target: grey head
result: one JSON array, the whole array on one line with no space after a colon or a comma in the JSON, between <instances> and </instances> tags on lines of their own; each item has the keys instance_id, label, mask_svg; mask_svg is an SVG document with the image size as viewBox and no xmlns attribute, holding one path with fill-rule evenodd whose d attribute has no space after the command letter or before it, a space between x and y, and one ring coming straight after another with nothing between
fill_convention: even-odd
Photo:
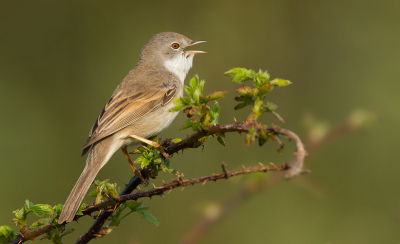
<instances>
[{"instance_id":1,"label":"grey head","mask_svg":"<svg viewBox=\"0 0 400 244\"><path fill-rule=\"evenodd\" d=\"M155 66L160 68L160 66L165 68L169 71L177 75L182 82L192 66L194 54L206 53L202 51L186 50L184 49L188 47L205 41L201 40L195 41L188 38L180 34L172 32L165 32L154 35L150 40L143 48L140 54L139 59L139 64L143 64Z\"/></svg>"}]
</instances>

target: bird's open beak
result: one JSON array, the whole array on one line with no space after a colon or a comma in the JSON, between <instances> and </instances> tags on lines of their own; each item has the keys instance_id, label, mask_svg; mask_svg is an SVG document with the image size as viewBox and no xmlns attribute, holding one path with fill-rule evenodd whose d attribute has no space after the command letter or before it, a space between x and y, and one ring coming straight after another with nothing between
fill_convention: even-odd
<instances>
[{"instance_id":1,"label":"bird's open beak","mask_svg":"<svg viewBox=\"0 0 400 244\"><path fill-rule=\"evenodd\" d=\"M207 53L203 51L189 50L184 52L190 55L192 54L195 55L193 54ZM195 41L191 41L193 42L188 46L192 46L200 43L207 42L204 40L199 40Z\"/></svg>"}]
</instances>

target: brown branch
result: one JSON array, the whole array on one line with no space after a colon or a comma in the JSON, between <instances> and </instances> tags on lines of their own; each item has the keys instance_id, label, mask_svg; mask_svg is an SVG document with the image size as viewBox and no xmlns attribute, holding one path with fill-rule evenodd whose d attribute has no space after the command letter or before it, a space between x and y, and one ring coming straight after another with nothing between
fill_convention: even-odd
<instances>
[{"instance_id":1,"label":"brown branch","mask_svg":"<svg viewBox=\"0 0 400 244\"><path fill-rule=\"evenodd\" d=\"M36 237L49 232L56 227L52 225L48 225L30 232L25 233L24 235L20 235L13 241L9 242L9 244L17 244L34 239ZM141 180L136 176L132 178L121 193L121 195L128 194L132 192L140 183L141 185ZM91 234L93 234L97 229L100 225L100 229L104 223L101 226L100 223L104 218L106 219L110 216L105 216L110 212L104 211L97 219L90 229L85 234L85 238ZM81 211L85 214L75 216L74 220L77 220L82 217L86 215L90 215L92 212L102 210L100 209L105 208L109 205L102 206L102 207L94 205L95 206L90 206ZM146 168L141 171L144 176L150 171Z\"/></svg>"},{"instance_id":2,"label":"brown branch","mask_svg":"<svg viewBox=\"0 0 400 244\"><path fill-rule=\"evenodd\" d=\"M185 180L186 179L173 180L170 184L165 184L160 187L154 187L153 189L145 191L139 191L135 193L130 194L121 196L118 200L120 202L124 202L128 200L136 200L140 198L147 197L151 198L153 196L158 195L162 196L165 191L168 191L178 187L184 187L188 185L193 185L199 183L205 183L209 181L216 181L221 179L225 179L228 177L232 177L245 174L261 172L274 171L287 170L291 168L287 164L283 163L282 165L278 166L274 165L268 166L264 166L249 168L244 168L240 170L232 171L226 171L226 165L222 164L225 169L223 173L218 174L214 174L210 176L207 176Z\"/></svg>"},{"instance_id":3,"label":"brown branch","mask_svg":"<svg viewBox=\"0 0 400 244\"><path fill-rule=\"evenodd\" d=\"M156 195L162 195L165 191L173 189L177 187L185 187L186 185L226 178L237 175L258 172L265 172L269 170L288 170L285 178L291 178L306 171L302 170L302 167L306 153L303 145L299 137L291 131L274 126L266 129L266 133L271 135L276 134L284 135L291 139L296 143L297 151L297 159L291 168L285 164L281 166L263 166L255 168L245 168L241 170L229 172L223 167L224 173L211 176L196 178L188 180L178 180L153 189L148 191L139 191L129 195L141 182L136 176L132 178L130 182L122 192L118 199L110 199L96 205L89 206L82 211L83 215L78 215L73 220L77 220L83 216L88 215L96 211L102 211L100 215L90 229L78 239L76 243L87 243L92 239L96 237L102 236L102 227L106 221L112 214L118 205L128 200L136 200L143 197L150 197ZM202 145L201 138L214 135L223 134L230 132L248 132L252 126L258 127L253 123L245 122L239 123L237 122L234 124L220 126L220 125L210 127L208 130L200 130L189 136L180 142L173 144L169 139L162 142L164 149L170 155L186 148L196 148ZM46 233L55 228L49 225L27 233L22 236L20 235L17 239L9 243L21 243ZM142 172L142 174L149 174L146 168Z\"/></svg>"},{"instance_id":4,"label":"brown branch","mask_svg":"<svg viewBox=\"0 0 400 244\"><path fill-rule=\"evenodd\" d=\"M164 196L164 191L169 191L175 188L180 187L184 187L188 185L194 185L194 184L223 179L234 176L245 174L260 172L274 171L281 170L288 170L290 167L284 163L280 166L263 166L252 168L243 168L242 170L230 171L232 172L226 171L226 165L222 164L223 170L224 168L224 173L219 174L215 174L211 176L200 177L187 180L182 179L176 180L168 184L164 184L163 186L159 187L154 187L153 189L145 191L139 191L135 193L129 194L121 194L120 197L103 202L99 204L88 207L84 214L88 214L88 212L93 212L92 209L98 209L103 208L106 206L111 206L113 207L104 209L100 216L86 233L79 238L76 244L80 244L87 243L92 239L96 237L103 236L101 233L101 229L108 217L110 217L117 206L122 203L129 200L137 200L140 198L147 197L151 198L153 196L157 195Z\"/></svg>"},{"instance_id":5,"label":"brown branch","mask_svg":"<svg viewBox=\"0 0 400 244\"><path fill-rule=\"evenodd\" d=\"M22 237L22 235L20 235L13 241L9 242L9 244L17 244L22 243L26 241L31 240L43 234L47 233L55 228L55 227L51 225L48 225L30 232L25 233Z\"/></svg>"},{"instance_id":6,"label":"brown branch","mask_svg":"<svg viewBox=\"0 0 400 244\"><path fill-rule=\"evenodd\" d=\"M183 244L194 244L205 235L205 233L225 217L231 213L245 201L249 198L259 193L264 191L282 180L282 174L276 174L266 177L263 181L251 182L245 184L235 192L233 196L224 203L219 206L219 211L214 212L213 216L206 216L197 223L182 239L180 243ZM334 127L322 137L317 140L309 140L305 146L302 143L298 144L299 139L296 134L286 131L285 134L291 134L291 138L295 141L297 147L296 162L292 165L290 170L286 171L285 178L291 175L298 170L296 167L301 166L301 157L304 157L304 148L307 148L307 152L312 153L328 143L337 139L350 132L359 130L361 127L361 123L356 127L349 118L347 121ZM300 147L300 154L298 153Z\"/></svg>"},{"instance_id":7,"label":"brown branch","mask_svg":"<svg viewBox=\"0 0 400 244\"><path fill-rule=\"evenodd\" d=\"M247 122L243 122L239 123L237 122L234 124L225 125L221 126L219 125L210 127L210 129L206 131L201 130L189 136L180 142L175 144L164 145L165 150L168 154L172 154L186 148L196 148L203 144L199 142L200 138L207 136L219 134L223 134L229 132L248 132L251 127L257 124ZM284 135L294 141L296 145L296 160L290 171L288 171L284 178L288 179L293 178L299 174L309 172L302 169L303 164L307 153L303 144L300 138L293 132L289 130L274 126L266 129L266 133L271 134L277 134Z\"/></svg>"},{"instance_id":8,"label":"brown branch","mask_svg":"<svg viewBox=\"0 0 400 244\"><path fill-rule=\"evenodd\" d=\"M274 127L274 132L285 135L294 141L296 145L297 150L296 151L296 158L295 162L292 166L291 164L291 169L285 174L285 178L288 179L292 178L302 173L306 173L310 172L302 169L305 157L307 156L307 151L306 153L305 147L301 141L301 140L296 134L291 131L282 128Z\"/></svg>"}]
</instances>

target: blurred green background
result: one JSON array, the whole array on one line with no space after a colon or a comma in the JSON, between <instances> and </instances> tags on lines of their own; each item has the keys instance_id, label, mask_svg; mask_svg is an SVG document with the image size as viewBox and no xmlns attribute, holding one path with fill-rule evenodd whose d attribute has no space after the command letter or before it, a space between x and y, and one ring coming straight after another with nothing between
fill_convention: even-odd
<instances>
[{"instance_id":1,"label":"blurred green background","mask_svg":"<svg viewBox=\"0 0 400 244\"><path fill-rule=\"evenodd\" d=\"M233 123L233 117L244 121L250 110L233 111L236 84L222 74L230 68L239 67L268 70L273 78L277 77L292 80L292 86L275 89L267 98L279 105L279 112L287 122L283 125L270 115L263 115L262 123L275 123L295 132L305 139L308 133L301 120L306 111L330 125L341 123L356 109L372 109L378 116L377 123L360 133L350 133L324 146L307 159L305 167L312 170L312 174L276 184L246 201L203 236L199 243L396 243L400 240L399 154L400 94L400 1L293 1L92 1L4 1L0 2L0 129L1 133L0 150L0 225L11 225L12 211L23 206L24 199L53 205L64 202L84 167L85 159L80 157L82 146L94 121L118 84L135 65L141 48L156 33L170 31L181 33L192 39L204 39L209 41L196 47L209 53L196 56L188 78L197 74L206 81L205 93L223 89L229 92L221 102L221 124ZM135 214L124 220L119 228L95 243L178 243L202 217L207 206L228 201L246 177L173 191L164 198L145 199L144 203L162 224L158 229ZM192 150L173 158L172 166L184 173L186 178L203 176L221 172L220 164L225 160L230 170L271 162L280 163L288 159L294 144L290 142L282 155L276 153L277 145L270 143L261 148L256 145L244 147L244 135L232 135L226 137L227 146L223 147L214 140L208 141L203 150ZM121 185L128 182L132 173L122 153L117 153L98 175L97 179L108 179ZM162 137L184 137L192 131L179 129L186 117L181 113ZM92 224L88 217L67 226L75 228L75 232L65 238L65 243L72 243ZM162 178L169 183L173 175L162 175L154 182L159 185ZM85 203L91 203L94 199L86 198Z\"/></svg>"}]
</instances>

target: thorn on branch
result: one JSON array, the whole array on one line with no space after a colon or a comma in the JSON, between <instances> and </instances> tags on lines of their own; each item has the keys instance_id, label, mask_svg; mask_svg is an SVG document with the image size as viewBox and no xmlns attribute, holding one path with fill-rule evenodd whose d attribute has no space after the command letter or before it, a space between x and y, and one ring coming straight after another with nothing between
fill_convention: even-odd
<instances>
[{"instance_id":1,"label":"thorn on branch","mask_svg":"<svg viewBox=\"0 0 400 244\"><path fill-rule=\"evenodd\" d=\"M177 181L179 185L182 185L183 183L183 179L184 175L181 173L177 175Z\"/></svg>"},{"instance_id":2,"label":"thorn on branch","mask_svg":"<svg viewBox=\"0 0 400 244\"><path fill-rule=\"evenodd\" d=\"M230 176L229 175L229 173L226 167L228 165L224 162L220 165L222 165L223 172L225 173L225 177L227 180Z\"/></svg>"}]
</instances>

